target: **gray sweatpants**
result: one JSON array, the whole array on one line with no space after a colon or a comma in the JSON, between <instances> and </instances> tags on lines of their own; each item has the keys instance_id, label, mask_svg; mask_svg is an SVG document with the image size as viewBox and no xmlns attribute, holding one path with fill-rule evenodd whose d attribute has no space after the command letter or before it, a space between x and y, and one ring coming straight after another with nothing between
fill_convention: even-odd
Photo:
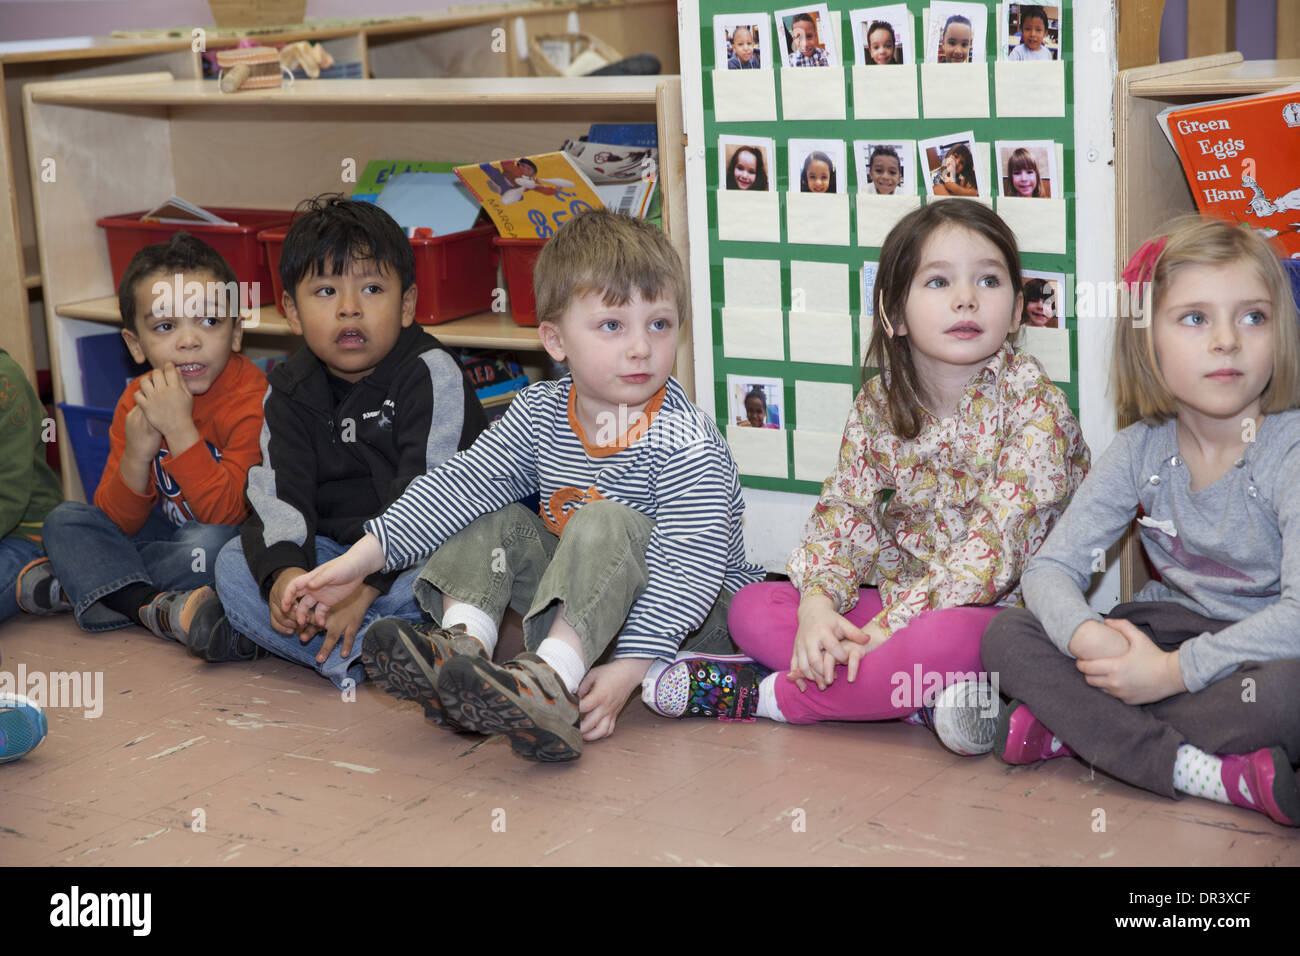
<instances>
[{"instance_id":1,"label":"gray sweatpants","mask_svg":"<svg viewBox=\"0 0 1300 956\"><path fill-rule=\"evenodd\" d=\"M1174 797L1173 770L1178 747L1186 742L1209 754L1241 754L1272 746L1283 746L1293 766L1300 762L1300 659L1244 663L1229 675L1195 693L1182 693L1148 705L1131 706L1087 684L1074 659L1059 652L1035 617L1025 608L1011 608L996 616L984 633L981 655L985 671L998 672L1002 694L1023 702L1042 723L1092 765L1127 782L1166 796ZM1183 642L1204 632L1217 632L1233 623L1206 618L1172 602L1132 602L1117 605L1106 617L1128 619L1166 653L1175 650Z\"/></svg>"},{"instance_id":2,"label":"gray sweatpants","mask_svg":"<svg viewBox=\"0 0 1300 956\"><path fill-rule=\"evenodd\" d=\"M655 522L633 509L615 502L597 501L584 505L568 518L561 539L550 532L537 514L516 503L482 516L451 537L429 560L414 585L415 600L435 622L442 624L442 594L477 607L499 623L508 606L522 615L526 649L535 652L548 633L559 603L564 602L566 619L581 636L585 668L598 664L620 631L634 602L646 587L650 576L644 559ZM680 649L707 654L737 654L726 625L731 593L722 588L702 626L684 638Z\"/></svg>"}]
</instances>

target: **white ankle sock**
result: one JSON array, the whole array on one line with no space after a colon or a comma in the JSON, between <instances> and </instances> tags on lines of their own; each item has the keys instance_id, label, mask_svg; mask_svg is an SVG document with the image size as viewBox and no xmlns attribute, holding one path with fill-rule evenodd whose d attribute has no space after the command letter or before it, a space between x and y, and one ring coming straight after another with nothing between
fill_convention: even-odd
<instances>
[{"instance_id":1,"label":"white ankle sock","mask_svg":"<svg viewBox=\"0 0 1300 956\"><path fill-rule=\"evenodd\" d=\"M467 633L477 639L483 644L489 659L493 656L498 638L498 625L487 613L472 605L458 602L444 612L442 625L445 630L457 624L464 625Z\"/></svg>"},{"instance_id":2,"label":"white ankle sock","mask_svg":"<svg viewBox=\"0 0 1300 956\"><path fill-rule=\"evenodd\" d=\"M642 682L642 698L644 703L658 714L659 711L655 704L655 688L656 682L660 675L669 667L669 663L660 659L655 659L650 665Z\"/></svg>"},{"instance_id":3,"label":"white ankle sock","mask_svg":"<svg viewBox=\"0 0 1300 956\"><path fill-rule=\"evenodd\" d=\"M775 692L776 680L780 674L774 672L763 679L758 686L759 695L755 715L780 722L787 722L778 705Z\"/></svg>"},{"instance_id":4,"label":"white ankle sock","mask_svg":"<svg viewBox=\"0 0 1300 956\"><path fill-rule=\"evenodd\" d=\"M559 674L567 689L572 694L576 694L586 670L581 654L564 641L557 638L546 638L541 643L536 652L539 657Z\"/></svg>"},{"instance_id":5,"label":"white ankle sock","mask_svg":"<svg viewBox=\"0 0 1300 956\"><path fill-rule=\"evenodd\" d=\"M1226 804L1231 802L1222 781L1222 759L1217 756L1205 753L1191 745L1185 744L1178 748L1174 770L1174 787L1176 791Z\"/></svg>"}]
</instances>

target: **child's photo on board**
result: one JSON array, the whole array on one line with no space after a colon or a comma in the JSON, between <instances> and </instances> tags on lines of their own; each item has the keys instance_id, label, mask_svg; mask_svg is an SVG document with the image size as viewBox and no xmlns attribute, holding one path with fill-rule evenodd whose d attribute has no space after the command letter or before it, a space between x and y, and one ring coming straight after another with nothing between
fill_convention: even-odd
<instances>
[{"instance_id":1,"label":"child's photo on board","mask_svg":"<svg viewBox=\"0 0 1300 956\"><path fill-rule=\"evenodd\" d=\"M717 15L713 18L715 41L715 63L717 69L762 69L771 68L771 48L769 44L769 16L765 13L744 13L738 14Z\"/></svg>"},{"instance_id":2,"label":"child's photo on board","mask_svg":"<svg viewBox=\"0 0 1300 956\"><path fill-rule=\"evenodd\" d=\"M731 134L719 135L720 182L722 189L760 192L775 189L774 142L771 138Z\"/></svg>"},{"instance_id":3,"label":"child's photo on board","mask_svg":"<svg viewBox=\"0 0 1300 956\"><path fill-rule=\"evenodd\" d=\"M782 427L783 381L780 379L746 375L727 375L731 422L736 426L777 429Z\"/></svg>"},{"instance_id":4,"label":"child's photo on board","mask_svg":"<svg viewBox=\"0 0 1300 956\"><path fill-rule=\"evenodd\" d=\"M1007 197L1032 198L1052 198L1060 196L1056 166L1056 144L1052 141L1023 140L1019 141L998 141L995 145L1001 179L1001 195Z\"/></svg>"},{"instance_id":5,"label":"child's photo on board","mask_svg":"<svg viewBox=\"0 0 1300 956\"><path fill-rule=\"evenodd\" d=\"M915 171L915 142L908 140L858 140L853 143L858 192L879 195L915 194L917 190Z\"/></svg>"},{"instance_id":6,"label":"child's photo on board","mask_svg":"<svg viewBox=\"0 0 1300 956\"><path fill-rule=\"evenodd\" d=\"M845 177L846 151L844 142L840 140L790 139L788 145L790 191L810 193L843 193L848 191Z\"/></svg>"},{"instance_id":7,"label":"child's photo on board","mask_svg":"<svg viewBox=\"0 0 1300 956\"><path fill-rule=\"evenodd\" d=\"M1062 37L1060 6L1019 3L1008 3L1003 8L1003 20L1000 26L1002 37L1001 52L1007 61L1048 61L1060 58Z\"/></svg>"},{"instance_id":8,"label":"child's photo on board","mask_svg":"<svg viewBox=\"0 0 1300 956\"><path fill-rule=\"evenodd\" d=\"M989 196L988 185L980 182L975 161L975 143L972 131L966 131L920 141L918 145L925 170L926 194L930 196L959 196L964 197Z\"/></svg>"},{"instance_id":9,"label":"child's photo on board","mask_svg":"<svg viewBox=\"0 0 1300 956\"><path fill-rule=\"evenodd\" d=\"M1021 270L1024 284L1024 308L1022 319L1024 326L1042 328L1058 328L1059 306L1061 302L1060 292L1064 287L1064 274Z\"/></svg>"},{"instance_id":10,"label":"child's photo on board","mask_svg":"<svg viewBox=\"0 0 1300 956\"><path fill-rule=\"evenodd\" d=\"M849 11L851 34L855 55L855 62L859 65L881 65L910 64L914 62L912 38L912 15L903 3Z\"/></svg>"},{"instance_id":11,"label":"child's photo on board","mask_svg":"<svg viewBox=\"0 0 1300 956\"><path fill-rule=\"evenodd\" d=\"M925 53L925 63L957 63L980 62L984 60L985 40L987 33L987 10L984 4L935 0L929 7L929 25Z\"/></svg>"},{"instance_id":12,"label":"child's photo on board","mask_svg":"<svg viewBox=\"0 0 1300 956\"><path fill-rule=\"evenodd\" d=\"M838 14L832 16L826 4L814 4L775 12L775 16L781 32L784 46L783 65L791 67L820 67L841 65L837 52L836 36L838 29Z\"/></svg>"}]
</instances>

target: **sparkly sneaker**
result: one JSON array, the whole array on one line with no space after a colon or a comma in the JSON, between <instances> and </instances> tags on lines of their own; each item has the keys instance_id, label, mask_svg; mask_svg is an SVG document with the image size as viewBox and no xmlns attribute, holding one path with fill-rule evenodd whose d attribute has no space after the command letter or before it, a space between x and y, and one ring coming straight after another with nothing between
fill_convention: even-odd
<instances>
[{"instance_id":1,"label":"sparkly sneaker","mask_svg":"<svg viewBox=\"0 0 1300 956\"><path fill-rule=\"evenodd\" d=\"M72 607L61 587L48 557L41 557L30 562L20 570L15 586L15 596L20 609L28 614L49 615L71 611Z\"/></svg>"},{"instance_id":2,"label":"sparkly sneaker","mask_svg":"<svg viewBox=\"0 0 1300 956\"><path fill-rule=\"evenodd\" d=\"M1032 714L1027 706L1018 701L1012 701L1001 708L994 737L994 749L1004 761L1013 764L1026 764L1061 756L1076 756L1075 752L1068 747Z\"/></svg>"},{"instance_id":3,"label":"sparkly sneaker","mask_svg":"<svg viewBox=\"0 0 1300 956\"><path fill-rule=\"evenodd\" d=\"M759 682L771 672L748 657L737 655L695 655L681 656L664 670L655 681L653 709L664 716L673 718L690 717L716 718L722 720L751 722L755 720Z\"/></svg>"},{"instance_id":4,"label":"sparkly sneaker","mask_svg":"<svg viewBox=\"0 0 1300 956\"><path fill-rule=\"evenodd\" d=\"M484 657L471 655L453 657L442 666L437 685L442 706L449 717L466 729L485 734L506 734L510 739L514 752L525 758L545 762L556 762L576 759L581 755L583 743L579 727L580 719L578 698L567 690L558 674L536 654L524 653L504 665L495 665Z\"/></svg>"},{"instance_id":5,"label":"sparkly sneaker","mask_svg":"<svg viewBox=\"0 0 1300 956\"><path fill-rule=\"evenodd\" d=\"M1220 755L1222 762L1221 778L1229 800L1232 804L1262 812L1281 825L1295 827L1300 824L1300 793L1297 789L1295 776L1284 750L1279 746L1243 755Z\"/></svg>"},{"instance_id":6,"label":"sparkly sneaker","mask_svg":"<svg viewBox=\"0 0 1300 956\"><path fill-rule=\"evenodd\" d=\"M989 685L973 681L963 681L946 686L935 702L932 713L933 727L941 742L949 749L961 755L977 755L986 753L993 749L1000 709L1000 699Z\"/></svg>"},{"instance_id":7,"label":"sparkly sneaker","mask_svg":"<svg viewBox=\"0 0 1300 956\"><path fill-rule=\"evenodd\" d=\"M45 737L48 729L46 717L41 709L22 695L10 693L0 694L0 764L16 760L35 749Z\"/></svg>"},{"instance_id":8,"label":"sparkly sneaker","mask_svg":"<svg viewBox=\"0 0 1300 956\"><path fill-rule=\"evenodd\" d=\"M432 623L412 624L399 618L384 618L372 623L366 631L362 643L362 660L368 677L378 682L381 688L392 697L421 703L427 720L456 732L463 732L467 729L448 717L438 694L438 678L443 665L453 657L466 655L488 658L483 644L466 633L463 624L445 630Z\"/></svg>"},{"instance_id":9,"label":"sparkly sneaker","mask_svg":"<svg viewBox=\"0 0 1300 956\"><path fill-rule=\"evenodd\" d=\"M267 657L271 653L233 628L214 589L210 587L195 589L184 603L179 616L179 630L185 635L180 638L191 655L210 662L251 661Z\"/></svg>"}]
</instances>

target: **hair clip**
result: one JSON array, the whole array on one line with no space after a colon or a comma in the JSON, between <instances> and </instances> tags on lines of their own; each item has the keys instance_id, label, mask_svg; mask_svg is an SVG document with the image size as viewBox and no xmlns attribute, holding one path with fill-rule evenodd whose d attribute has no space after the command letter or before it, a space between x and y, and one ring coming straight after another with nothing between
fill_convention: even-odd
<instances>
[{"instance_id":1,"label":"hair clip","mask_svg":"<svg viewBox=\"0 0 1300 956\"><path fill-rule=\"evenodd\" d=\"M888 336L891 338L895 337L895 331L886 314L882 307L880 310L880 319L886 330Z\"/></svg>"},{"instance_id":2,"label":"hair clip","mask_svg":"<svg viewBox=\"0 0 1300 956\"><path fill-rule=\"evenodd\" d=\"M1157 261L1167 242L1168 237L1161 236L1157 239L1144 242L1133 255L1121 274L1121 278L1130 285L1146 283L1150 282L1154 275Z\"/></svg>"}]
</instances>

